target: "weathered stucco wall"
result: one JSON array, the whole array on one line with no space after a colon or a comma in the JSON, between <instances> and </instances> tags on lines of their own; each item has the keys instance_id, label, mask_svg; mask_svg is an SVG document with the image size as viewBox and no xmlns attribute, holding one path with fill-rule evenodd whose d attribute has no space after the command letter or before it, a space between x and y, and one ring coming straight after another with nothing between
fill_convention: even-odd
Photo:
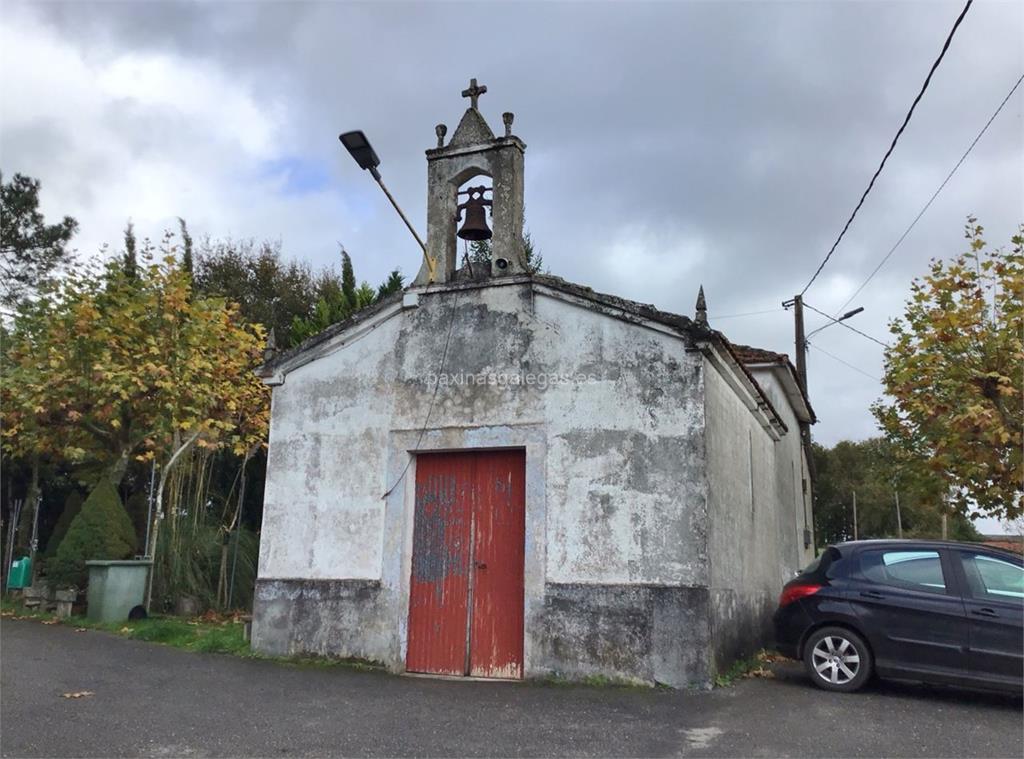
<instances>
[{"instance_id":1,"label":"weathered stucco wall","mask_svg":"<svg viewBox=\"0 0 1024 759\"><path fill-rule=\"evenodd\" d=\"M319 349L319 359L288 370L274 393L254 636L257 649L279 653L305 650L378 659L399 670L404 662L415 464L386 499L383 495L405 471L409 450L511 446L525 448L527 464L526 603L526 676L608 674L676 685L707 681L708 600L707 513L705 505L702 360L679 335L660 325L610 318L600 307L522 280L499 285L421 292L417 308L384 310L371 327L340 335L348 344ZM433 407L429 405L447 339L447 358Z\"/></svg>"},{"instance_id":2,"label":"weathered stucco wall","mask_svg":"<svg viewBox=\"0 0 1024 759\"><path fill-rule=\"evenodd\" d=\"M810 477L799 431L799 421L787 399L786 393L778 374L789 370L782 367L757 366L750 369L782 419L789 431L775 446L775 486L781 507L792 502L792 511L780 507L779 515L785 529L788 515L792 521L787 523L795 533L791 549L795 554L786 557L785 570L794 564L800 567L807 566L814 558L813 538L805 545L805 528L813 537L813 512L810 494Z\"/></svg>"},{"instance_id":3,"label":"weathered stucco wall","mask_svg":"<svg viewBox=\"0 0 1024 759\"><path fill-rule=\"evenodd\" d=\"M739 656L748 655L770 637L770 618L782 585L800 565L796 530L798 494L794 489L793 464L799 465L799 434L793 414L783 418L790 431L775 441L747 407L711 361L705 360L706 443L708 479L711 633L715 664L720 669ZM785 414L788 410L781 397L774 406ZM794 441L797 458L793 459Z\"/></svg>"}]
</instances>

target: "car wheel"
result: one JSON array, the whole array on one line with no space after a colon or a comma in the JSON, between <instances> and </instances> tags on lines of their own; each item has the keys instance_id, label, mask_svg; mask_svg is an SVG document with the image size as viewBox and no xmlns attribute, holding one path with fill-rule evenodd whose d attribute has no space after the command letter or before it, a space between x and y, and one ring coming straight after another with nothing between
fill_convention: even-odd
<instances>
[{"instance_id":1,"label":"car wheel","mask_svg":"<svg viewBox=\"0 0 1024 759\"><path fill-rule=\"evenodd\" d=\"M803 660L808 674L815 685L826 690L838 692L851 692L860 688L870 677L873 665L871 654L864 640L858 635L847 629L838 627L825 627L814 632L805 643Z\"/></svg>"}]
</instances>

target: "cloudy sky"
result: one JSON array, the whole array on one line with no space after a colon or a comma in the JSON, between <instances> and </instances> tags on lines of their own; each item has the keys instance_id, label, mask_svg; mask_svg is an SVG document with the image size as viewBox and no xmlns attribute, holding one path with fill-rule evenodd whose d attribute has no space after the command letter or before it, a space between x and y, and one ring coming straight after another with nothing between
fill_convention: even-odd
<instances>
[{"instance_id":1,"label":"cloudy sky","mask_svg":"<svg viewBox=\"0 0 1024 759\"><path fill-rule=\"evenodd\" d=\"M536 3L136 2L5 3L0 24L0 169L41 178L45 212L74 215L82 224L77 246L85 254L117 242L128 217L142 234L156 237L183 216L197 235L279 239L286 254L322 266L336 263L338 241L351 251L359 277L377 283L396 265L411 277L418 268L419 251L370 178L355 167L336 141L339 131L364 128L381 156L384 177L419 229L425 230L425 149L434 146L434 124L456 125L466 104L459 96L471 76L489 87L480 107L497 131L503 110L516 112L515 132L527 143L527 224L552 274L674 311L691 313L699 283L706 288L712 324L736 341L792 352L792 317L779 304L804 286L843 225L898 127L961 7L961 2ZM1024 71L1024 3L975 2L881 178L833 259L807 294L807 303L831 314L840 308L904 231ZM1006 242L1024 216L1024 90L1022 86L900 249L853 303L867 309L850 323L880 339L930 257L960 253L965 216L976 213L993 241ZM810 393L820 417L814 436L826 444L873 435L868 405L880 395L881 347L838 325L819 334L809 355ZM826 322L809 313L808 330Z\"/></svg>"}]
</instances>

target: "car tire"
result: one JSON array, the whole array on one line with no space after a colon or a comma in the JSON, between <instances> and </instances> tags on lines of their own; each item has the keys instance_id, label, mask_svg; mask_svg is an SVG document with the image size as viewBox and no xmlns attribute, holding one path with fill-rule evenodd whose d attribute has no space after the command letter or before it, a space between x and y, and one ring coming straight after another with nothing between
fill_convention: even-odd
<instances>
[{"instance_id":1,"label":"car tire","mask_svg":"<svg viewBox=\"0 0 1024 759\"><path fill-rule=\"evenodd\" d=\"M835 692L853 692L862 687L870 678L873 668L873 661L870 650L862 637L848 629L840 627L824 627L813 632L804 644L803 659L806 671L814 684L822 689Z\"/></svg>"}]
</instances>

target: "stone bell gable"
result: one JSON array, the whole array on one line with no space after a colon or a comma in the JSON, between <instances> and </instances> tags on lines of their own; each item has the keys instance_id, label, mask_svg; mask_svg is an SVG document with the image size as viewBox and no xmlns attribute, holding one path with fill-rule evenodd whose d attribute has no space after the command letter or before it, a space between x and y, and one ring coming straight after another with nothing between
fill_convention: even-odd
<instances>
[{"instance_id":1,"label":"stone bell gable","mask_svg":"<svg viewBox=\"0 0 1024 759\"><path fill-rule=\"evenodd\" d=\"M427 213L427 257L433 261L433 278L426 262L422 265L414 284L424 285L432 282L449 282L458 266L457 231L459 212L458 190L463 184L477 176L490 177L492 184L492 213L491 276L518 275L526 271L523 249L524 201L524 163L525 143L511 133L514 115L507 112L503 115L505 130L504 136L496 137L477 107L477 100L487 87L477 87L475 78L462 96L471 98L471 103L447 145L443 144L447 129L443 124L437 126L438 146L426 152L428 164Z\"/></svg>"}]
</instances>

